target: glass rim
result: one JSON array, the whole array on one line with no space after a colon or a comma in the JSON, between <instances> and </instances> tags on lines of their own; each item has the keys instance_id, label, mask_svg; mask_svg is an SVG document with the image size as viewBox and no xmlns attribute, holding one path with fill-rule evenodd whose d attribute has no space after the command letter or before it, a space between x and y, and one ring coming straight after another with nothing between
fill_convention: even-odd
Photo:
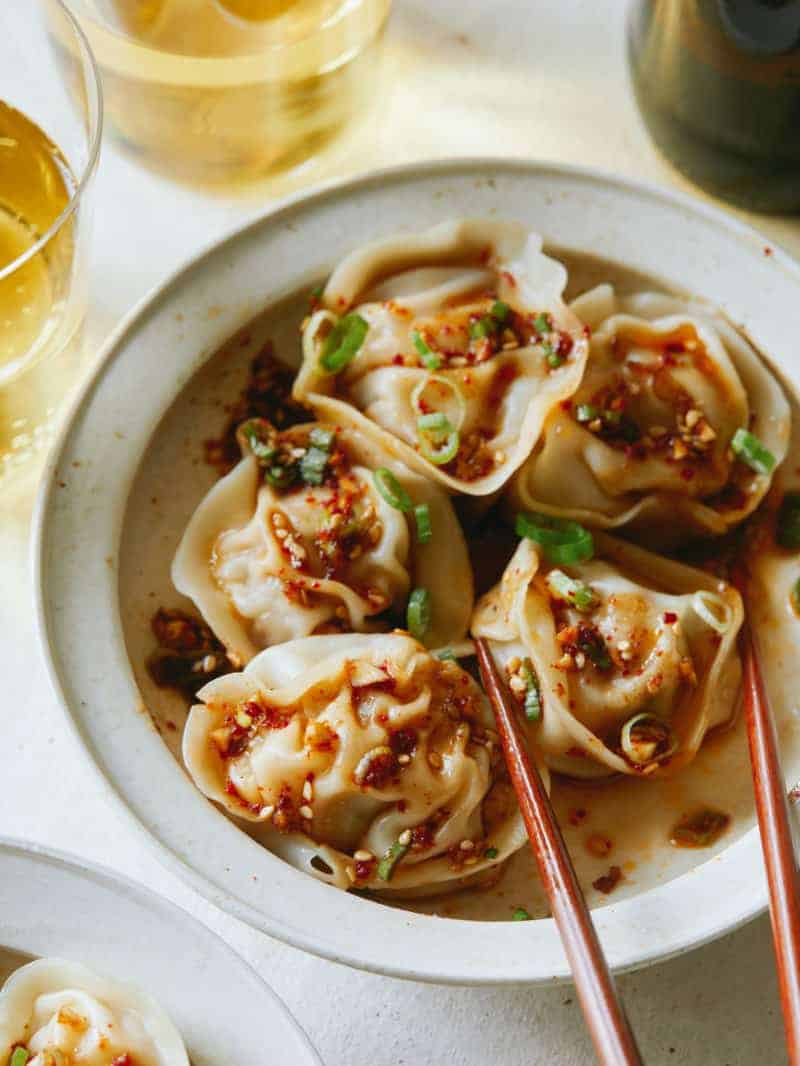
<instances>
[{"instance_id":1,"label":"glass rim","mask_svg":"<svg viewBox=\"0 0 800 1066\"><path fill-rule=\"evenodd\" d=\"M231 56L208 56L185 53L159 47L137 37L126 30L113 25L104 17L86 6L84 0L78 0L81 17L104 46L109 42L123 45L135 56L146 56L149 64L157 64L160 75L169 83L182 80L179 72L187 69L192 71L192 83L196 82L198 69L213 71L231 65ZM272 42L251 52L234 56L239 73L238 80L263 80L263 65L265 58L289 53L306 47L310 40L321 39L334 32L344 23L360 14L364 9L374 5L384 10L378 25L383 25L392 6L392 0L343 0L340 6L330 12L324 20L310 28L307 33L289 42L283 41ZM375 32L372 19L365 24L365 38L371 38ZM131 60L131 69L137 69L137 61ZM348 42L347 48L352 48L352 42Z\"/></svg>"},{"instance_id":2,"label":"glass rim","mask_svg":"<svg viewBox=\"0 0 800 1066\"><path fill-rule=\"evenodd\" d=\"M87 37L64 0L47 0L59 8L68 22L82 52L86 69L92 73L87 79L89 83L89 116L88 157L81 174L76 183L68 204L35 243L22 254L0 269L0 280L7 278L40 253L76 211L85 191L97 169L102 139L104 117L103 110L103 92L98 65Z\"/></svg>"}]
</instances>

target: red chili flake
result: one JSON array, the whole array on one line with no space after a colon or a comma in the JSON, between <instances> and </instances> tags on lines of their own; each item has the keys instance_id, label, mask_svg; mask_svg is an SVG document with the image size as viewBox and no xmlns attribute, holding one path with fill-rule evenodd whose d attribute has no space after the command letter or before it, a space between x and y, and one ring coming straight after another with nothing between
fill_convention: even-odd
<instances>
[{"instance_id":1,"label":"red chili flake","mask_svg":"<svg viewBox=\"0 0 800 1066\"><path fill-rule=\"evenodd\" d=\"M372 758L361 782L365 786L380 790L385 787L398 772L399 766L395 755L391 753L381 753Z\"/></svg>"},{"instance_id":2,"label":"red chili flake","mask_svg":"<svg viewBox=\"0 0 800 1066\"><path fill-rule=\"evenodd\" d=\"M491 258L492 250L490 246L481 250L481 251L478 257L478 262L484 266L488 264Z\"/></svg>"},{"instance_id":3,"label":"red chili flake","mask_svg":"<svg viewBox=\"0 0 800 1066\"><path fill-rule=\"evenodd\" d=\"M794 804L800 801L800 783L797 783L789 790L788 795L788 799Z\"/></svg>"},{"instance_id":4,"label":"red chili flake","mask_svg":"<svg viewBox=\"0 0 800 1066\"><path fill-rule=\"evenodd\" d=\"M621 868L615 865L610 867L609 872L592 882L593 887L598 891L608 895L612 892L624 878Z\"/></svg>"},{"instance_id":5,"label":"red chili flake","mask_svg":"<svg viewBox=\"0 0 800 1066\"><path fill-rule=\"evenodd\" d=\"M671 625L678 621L678 617L676 613L670 611L666 611L663 616L663 620L665 624Z\"/></svg>"},{"instance_id":6,"label":"red chili flake","mask_svg":"<svg viewBox=\"0 0 800 1066\"><path fill-rule=\"evenodd\" d=\"M375 866L375 859L369 860L355 860L355 870L356 880L365 882L370 880Z\"/></svg>"},{"instance_id":7,"label":"red chili flake","mask_svg":"<svg viewBox=\"0 0 800 1066\"><path fill-rule=\"evenodd\" d=\"M414 827L411 832L411 847L417 850L426 850L433 846L434 842L434 832L430 825L424 823Z\"/></svg>"},{"instance_id":8,"label":"red chili flake","mask_svg":"<svg viewBox=\"0 0 800 1066\"><path fill-rule=\"evenodd\" d=\"M408 805L406 800L402 799L396 802L396 808L400 813L404 813L406 810Z\"/></svg>"},{"instance_id":9,"label":"red chili flake","mask_svg":"<svg viewBox=\"0 0 800 1066\"><path fill-rule=\"evenodd\" d=\"M506 282L506 283L512 287L516 287L516 280L514 276L508 271L502 271L500 275Z\"/></svg>"},{"instance_id":10,"label":"red chili flake","mask_svg":"<svg viewBox=\"0 0 800 1066\"><path fill-rule=\"evenodd\" d=\"M410 755L414 752L417 742L417 736L416 731L410 728L405 728L393 732L389 739L389 745L395 755Z\"/></svg>"},{"instance_id":11,"label":"red chili flake","mask_svg":"<svg viewBox=\"0 0 800 1066\"><path fill-rule=\"evenodd\" d=\"M570 824L574 826L580 826L588 817L588 811L583 808L573 808L569 810L567 817Z\"/></svg>"},{"instance_id":12,"label":"red chili flake","mask_svg":"<svg viewBox=\"0 0 800 1066\"><path fill-rule=\"evenodd\" d=\"M764 246L764 247L763 251L765 256L772 256L773 254L773 249L769 246Z\"/></svg>"},{"instance_id":13,"label":"red chili flake","mask_svg":"<svg viewBox=\"0 0 800 1066\"><path fill-rule=\"evenodd\" d=\"M587 753L581 748L576 746L572 746L567 750L565 754L570 757L575 758L580 758L582 759L587 757Z\"/></svg>"},{"instance_id":14,"label":"red chili flake","mask_svg":"<svg viewBox=\"0 0 800 1066\"><path fill-rule=\"evenodd\" d=\"M111 1066L133 1066L133 1061L128 1053L126 1053L117 1057L112 1061Z\"/></svg>"},{"instance_id":15,"label":"red chili flake","mask_svg":"<svg viewBox=\"0 0 800 1066\"><path fill-rule=\"evenodd\" d=\"M398 353L393 356L392 360L392 364L398 366L404 365L404 357L402 353Z\"/></svg>"},{"instance_id":16,"label":"red chili flake","mask_svg":"<svg viewBox=\"0 0 800 1066\"><path fill-rule=\"evenodd\" d=\"M680 471L680 477L686 481L691 481L694 477L696 472L693 467L684 466Z\"/></svg>"},{"instance_id":17,"label":"red chili flake","mask_svg":"<svg viewBox=\"0 0 800 1066\"><path fill-rule=\"evenodd\" d=\"M574 342L573 338L569 333L562 331L559 335L559 339L557 349L557 354L563 358L566 358L571 352L574 346Z\"/></svg>"}]
</instances>

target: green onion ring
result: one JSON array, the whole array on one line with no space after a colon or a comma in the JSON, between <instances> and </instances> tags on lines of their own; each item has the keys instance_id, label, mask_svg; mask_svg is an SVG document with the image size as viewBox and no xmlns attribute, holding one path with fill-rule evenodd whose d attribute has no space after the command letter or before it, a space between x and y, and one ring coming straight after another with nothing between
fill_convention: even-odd
<instances>
[{"instance_id":1,"label":"green onion ring","mask_svg":"<svg viewBox=\"0 0 800 1066\"><path fill-rule=\"evenodd\" d=\"M430 509L428 504L422 504L414 506L414 511L417 533L417 539L418 543L423 544L427 543L432 539L433 531L430 513Z\"/></svg>"},{"instance_id":2,"label":"green onion ring","mask_svg":"<svg viewBox=\"0 0 800 1066\"><path fill-rule=\"evenodd\" d=\"M407 854L410 845L401 844L399 840L391 845L380 862L377 868L377 876L379 879L387 882L391 880L397 865L403 857Z\"/></svg>"},{"instance_id":3,"label":"green onion ring","mask_svg":"<svg viewBox=\"0 0 800 1066\"><path fill-rule=\"evenodd\" d=\"M758 474L769 475L775 466L776 458L755 435L743 428L738 428L731 441L731 448L738 458Z\"/></svg>"},{"instance_id":4,"label":"green onion ring","mask_svg":"<svg viewBox=\"0 0 800 1066\"><path fill-rule=\"evenodd\" d=\"M320 366L327 372L333 374L338 373L346 367L355 356L361 347L367 334L369 326L365 319L356 313L352 313L340 318L324 341L320 358Z\"/></svg>"},{"instance_id":5,"label":"green onion ring","mask_svg":"<svg viewBox=\"0 0 800 1066\"><path fill-rule=\"evenodd\" d=\"M561 519L535 512L522 512L517 515L515 530L518 536L532 540L541 546L548 560L556 564L567 565L578 563L591 559L594 553L594 541L590 531L575 521Z\"/></svg>"},{"instance_id":6,"label":"green onion ring","mask_svg":"<svg viewBox=\"0 0 800 1066\"><path fill-rule=\"evenodd\" d=\"M424 458L435 465L440 466L445 465L451 461L457 456L460 446L460 436L457 430L451 428L450 432L439 447L432 448L426 436L419 434L419 449Z\"/></svg>"},{"instance_id":7,"label":"green onion ring","mask_svg":"<svg viewBox=\"0 0 800 1066\"><path fill-rule=\"evenodd\" d=\"M411 498L392 472L387 467L380 467L374 471L373 477L377 490L389 506L404 513L410 512L413 506Z\"/></svg>"},{"instance_id":8,"label":"green onion ring","mask_svg":"<svg viewBox=\"0 0 800 1066\"><path fill-rule=\"evenodd\" d=\"M418 640L422 640L430 625L431 612L430 595L426 588L415 588L410 595L407 608L407 626L409 633Z\"/></svg>"},{"instance_id":9,"label":"green onion ring","mask_svg":"<svg viewBox=\"0 0 800 1066\"><path fill-rule=\"evenodd\" d=\"M652 714L646 713L640 713L628 720L621 729L620 744L623 752L630 761L637 765L645 765L666 758L675 752L678 746L677 739L668 723ZM663 742L653 741L653 751L643 758L642 752L638 751L632 737L632 733L636 726L644 722L652 723L654 729L663 733Z\"/></svg>"},{"instance_id":10,"label":"green onion ring","mask_svg":"<svg viewBox=\"0 0 800 1066\"><path fill-rule=\"evenodd\" d=\"M466 401L457 384L444 376L437 374L427 374L415 387L411 394L412 407L419 416L424 416L430 412L423 409L421 405L422 394L427 386L434 383L444 386L452 392L458 411L458 416L456 420L455 429L460 430L466 415Z\"/></svg>"}]
</instances>

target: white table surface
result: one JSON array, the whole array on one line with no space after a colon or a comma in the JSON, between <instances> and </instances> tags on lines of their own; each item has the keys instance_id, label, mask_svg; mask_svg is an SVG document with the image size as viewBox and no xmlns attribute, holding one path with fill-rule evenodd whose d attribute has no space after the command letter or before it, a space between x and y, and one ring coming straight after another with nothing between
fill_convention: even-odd
<instances>
[{"instance_id":1,"label":"white table surface","mask_svg":"<svg viewBox=\"0 0 800 1066\"><path fill-rule=\"evenodd\" d=\"M623 47L624 0L397 0L387 39L385 95L376 114L301 176L286 176L236 194L206 193L174 185L144 170L106 143L97 189L89 337L94 347L132 304L196 250L306 183L382 165L432 157L489 153L589 163L656 182L688 186L657 157L646 136L629 93ZM431 987L366 975L313 958L273 941L208 906L159 864L145 843L107 802L98 780L70 734L46 678L37 645L31 602L27 520L22 510L13 519L4 513L0 527L0 667L3 684L0 741L4 753L0 832L64 849L111 866L163 893L214 928L264 975L299 1018L329 1066L490 1066L573 1066L591 1061L591 1051L571 988L486 990ZM768 922L764 917L709 947L619 981L648 1063L732 1066L785 1062ZM772 219L756 222L772 238L800 255L800 221Z\"/></svg>"}]
</instances>

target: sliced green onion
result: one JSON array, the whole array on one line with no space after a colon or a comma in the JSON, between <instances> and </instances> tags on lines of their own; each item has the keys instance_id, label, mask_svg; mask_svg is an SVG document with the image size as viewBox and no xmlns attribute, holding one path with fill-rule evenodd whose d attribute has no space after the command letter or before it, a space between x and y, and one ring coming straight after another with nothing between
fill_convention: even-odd
<instances>
[{"instance_id":1,"label":"sliced green onion","mask_svg":"<svg viewBox=\"0 0 800 1066\"><path fill-rule=\"evenodd\" d=\"M546 580L549 587L556 597L564 600L579 611L584 612L591 610L598 602L598 597L590 586L580 581L574 580L562 571L557 569L551 571L547 576Z\"/></svg>"},{"instance_id":2,"label":"sliced green onion","mask_svg":"<svg viewBox=\"0 0 800 1066\"><path fill-rule=\"evenodd\" d=\"M594 551L594 542L591 532L576 522L558 518L535 512L522 512L517 515L515 530L518 536L528 538L541 545L548 560L553 563L563 565L575 564L592 558Z\"/></svg>"},{"instance_id":3,"label":"sliced green onion","mask_svg":"<svg viewBox=\"0 0 800 1066\"><path fill-rule=\"evenodd\" d=\"M548 345L548 350L546 353L546 360L549 366L554 369L560 367L564 362L563 357L556 352Z\"/></svg>"},{"instance_id":4,"label":"sliced green onion","mask_svg":"<svg viewBox=\"0 0 800 1066\"><path fill-rule=\"evenodd\" d=\"M240 427L240 433L244 436L253 455L260 461L266 461L274 456L277 449L270 439L266 438L264 434L269 434L269 429L261 421L254 419L244 423Z\"/></svg>"},{"instance_id":5,"label":"sliced green onion","mask_svg":"<svg viewBox=\"0 0 800 1066\"><path fill-rule=\"evenodd\" d=\"M534 329L540 334L550 332L551 326L549 318L546 313L539 313L534 320Z\"/></svg>"},{"instance_id":6,"label":"sliced green onion","mask_svg":"<svg viewBox=\"0 0 800 1066\"><path fill-rule=\"evenodd\" d=\"M532 920L532 917L526 909L522 907L518 907L513 911L511 918L512 921L527 921Z\"/></svg>"},{"instance_id":7,"label":"sliced green onion","mask_svg":"<svg viewBox=\"0 0 800 1066\"><path fill-rule=\"evenodd\" d=\"M434 412L426 414L420 415L417 420L417 425L419 429L427 433L440 434L444 435L448 433L454 428L447 417L443 412Z\"/></svg>"},{"instance_id":8,"label":"sliced green onion","mask_svg":"<svg viewBox=\"0 0 800 1066\"><path fill-rule=\"evenodd\" d=\"M524 707L526 718L530 721L537 721L542 713L542 702L539 682L530 658L526 657L523 661L520 670L520 675L526 685Z\"/></svg>"},{"instance_id":9,"label":"sliced green onion","mask_svg":"<svg viewBox=\"0 0 800 1066\"><path fill-rule=\"evenodd\" d=\"M442 375L428 374L416 385L411 394L411 405L418 415L423 416L431 412L428 405L423 407L422 400L425 389L434 384L444 388L450 391L457 410L457 417L450 419L456 430L460 430L466 415L466 401L457 383Z\"/></svg>"},{"instance_id":10,"label":"sliced green onion","mask_svg":"<svg viewBox=\"0 0 800 1066\"><path fill-rule=\"evenodd\" d=\"M620 744L623 752L630 761L638 765L645 765L667 757L674 753L678 745L677 740L669 724L654 715L647 713L640 713L626 722L621 731Z\"/></svg>"},{"instance_id":11,"label":"sliced green onion","mask_svg":"<svg viewBox=\"0 0 800 1066\"><path fill-rule=\"evenodd\" d=\"M800 492L787 492L784 496L778 514L775 536L778 544L786 549L795 550L800 549Z\"/></svg>"},{"instance_id":12,"label":"sliced green onion","mask_svg":"<svg viewBox=\"0 0 800 1066\"><path fill-rule=\"evenodd\" d=\"M422 336L418 331L414 331L412 335L413 342L416 349L420 356L425 367L430 370L438 370L441 364L441 359L439 355L431 349Z\"/></svg>"},{"instance_id":13,"label":"sliced green onion","mask_svg":"<svg viewBox=\"0 0 800 1066\"><path fill-rule=\"evenodd\" d=\"M356 313L351 313L340 319L333 328L325 340L320 360L320 366L329 373L338 373L354 358L363 343L369 329L367 321Z\"/></svg>"},{"instance_id":14,"label":"sliced green onion","mask_svg":"<svg viewBox=\"0 0 800 1066\"><path fill-rule=\"evenodd\" d=\"M595 420L598 416L599 413L597 408L593 405L589 404L577 404L575 412L575 416L578 422L585 423Z\"/></svg>"},{"instance_id":15,"label":"sliced green onion","mask_svg":"<svg viewBox=\"0 0 800 1066\"><path fill-rule=\"evenodd\" d=\"M732 612L730 607L722 597L710 591L700 590L694 594L691 603L692 608L701 620L721 635L725 634L730 627L732 619Z\"/></svg>"},{"instance_id":16,"label":"sliced green onion","mask_svg":"<svg viewBox=\"0 0 800 1066\"><path fill-rule=\"evenodd\" d=\"M512 310L509 304L499 300L494 302L490 312L492 318L501 323L506 322L510 315Z\"/></svg>"},{"instance_id":17,"label":"sliced green onion","mask_svg":"<svg viewBox=\"0 0 800 1066\"><path fill-rule=\"evenodd\" d=\"M397 510L405 513L411 511L413 504L409 495L392 472L387 467L381 467L375 470L373 476L376 487L383 498L390 506Z\"/></svg>"},{"instance_id":18,"label":"sliced green onion","mask_svg":"<svg viewBox=\"0 0 800 1066\"><path fill-rule=\"evenodd\" d=\"M279 488L286 488L294 482L297 471L295 466L291 465L287 466L274 465L264 469L264 477L267 482L274 487Z\"/></svg>"},{"instance_id":19,"label":"sliced green onion","mask_svg":"<svg viewBox=\"0 0 800 1066\"><path fill-rule=\"evenodd\" d=\"M324 481L326 469L330 456L328 451L313 445L305 453L300 461L300 476L305 483L311 485L321 485Z\"/></svg>"},{"instance_id":20,"label":"sliced green onion","mask_svg":"<svg viewBox=\"0 0 800 1066\"><path fill-rule=\"evenodd\" d=\"M9 1061L9 1066L25 1066L30 1057L30 1052L26 1049L18 1046L13 1052L10 1060Z\"/></svg>"},{"instance_id":21,"label":"sliced green onion","mask_svg":"<svg viewBox=\"0 0 800 1066\"><path fill-rule=\"evenodd\" d=\"M800 578L798 578L793 585L790 595L790 599L793 610L796 615L800 616Z\"/></svg>"},{"instance_id":22,"label":"sliced green onion","mask_svg":"<svg viewBox=\"0 0 800 1066\"><path fill-rule=\"evenodd\" d=\"M309 437L309 444L328 453L331 451L336 435L336 431L331 429L320 426L315 426L310 430Z\"/></svg>"},{"instance_id":23,"label":"sliced green onion","mask_svg":"<svg viewBox=\"0 0 800 1066\"><path fill-rule=\"evenodd\" d=\"M429 461L436 465L445 465L454 459L458 453L460 446L460 436L457 430L451 428L450 432L442 442L432 447L432 443L425 435L420 434L419 441L420 453Z\"/></svg>"},{"instance_id":24,"label":"sliced green onion","mask_svg":"<svg viewBox=\"0 0 800 1066\"><path fill-rule=\"evenodd\" d=\"M391 880L397 865L404 856L408 853L410 844L401 844L399 840L391 845L378 865L377 870L377 876L379 879L387 882Z\"/></svg>"},{"instance_id":25,"label":"sliced green onion","mask_svg":"<svg viewBox=\"0 0 800 1066\"><path fill-rule=\"evenodd\" d=\"M436 657L441 661L449 661L458 662L457 658L452 649L448 647L436 653Z\"/></svg>"},{"instance_id":26,"label":"sliced green onion","mask_svg":"<svg viewBox=\"0 0 800 1066\"><path fill-rule=\"evenodd\" d=\"M417 534L417 539L420 544L428 543L431 539L433 534L429 505L425 504L421 504L414 507L414 512Z\"/></svg>"},{"instance_id":27,"label":"sliced green onion","mask_svg":"<svg viewBox=\"0 0 800 1066\"><path fill-rule=\"evenodd\" d=\"M488 847L484 852L484 858L491 859L497 858L499 854L499 850L495 847Z\"/></svg>"},{"instance_id":28,"label":"sliced green onion","mask_svg":"<svg viewBox=\"0 0 800 1066\"><path fill-rule=\"evenodd\" d=\"M731 448L738 458L758 474L767 475L771 473L776 463L775 457L762 443L756 436L745 429L738 428L731 441Z\"/></svg>"},{"instance_id":29,"label":"sliced green onion","mask_svg":"<svg viewBox=\"0 0 800 1066\"><path fill-rule=\"evenodd\" d=\"M611 668L612 662L605 640L597 630L585 630L579 634L577 646L599 670L606 670Z\"/></svg>"},{"instance_id":30,"label":"sliced green onion","mask_svg":"<svg viewBox=\"0 0 800 1066\"><path fill-rule=\"evenodd\" d=\"M412 636L419 640L423 638L429 627L431 616L430 594L426 588L415 588L410 595L407 608L407 627Z\"/></svg>"},{"instance_id":31,"label":"sliced green onion","mask_svg":"<svg viewBox=\"0 0 800 1066\"><path fill-rule=\"evenodd\" d=\"M497 325L495 321L489 316L484 316L470 324L469 335L471 339L483 339L495 332Z\"/></svg>"}]
</instances>

